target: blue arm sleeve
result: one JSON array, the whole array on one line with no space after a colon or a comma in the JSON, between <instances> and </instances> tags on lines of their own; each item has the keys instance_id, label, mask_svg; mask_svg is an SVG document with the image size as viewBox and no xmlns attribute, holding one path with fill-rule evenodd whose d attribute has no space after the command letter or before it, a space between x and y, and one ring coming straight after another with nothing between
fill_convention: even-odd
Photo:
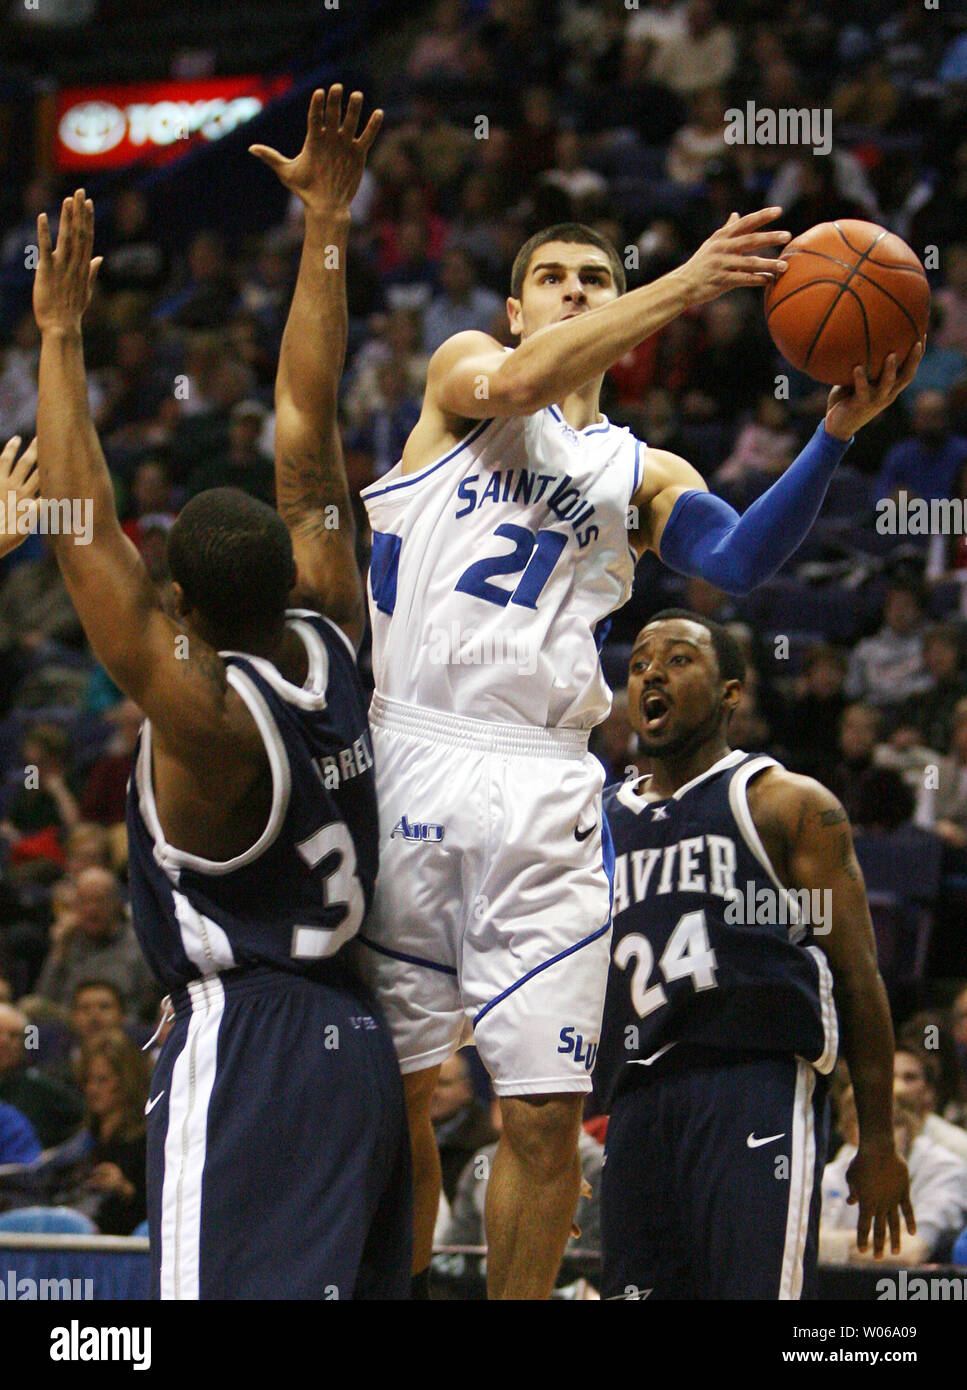
<instances>
[{"instance_id":1,"label":"blue arm sleeve","mask_svg":"<svg viewBox=\"0 0 967 1390\"><path fill-rule=\"evenodd\" d=\"M726 501L712 494L695 490L680 495L662 532L659 543L661 558L671 569L686 575L700 577L733 596L744 594L770 578L800 546L817 517L835 467L851 444L830 436L821 424L807 445L779 479L740 516Z\"/></svg>"}]
</instances>

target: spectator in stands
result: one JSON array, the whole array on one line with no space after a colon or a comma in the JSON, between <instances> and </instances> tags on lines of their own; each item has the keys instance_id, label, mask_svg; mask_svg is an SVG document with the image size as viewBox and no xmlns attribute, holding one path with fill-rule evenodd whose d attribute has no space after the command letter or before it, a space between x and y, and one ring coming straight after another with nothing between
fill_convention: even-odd
<instances>
[{"instance_id":1,"label":"spectator in stands","mask_svg":"<svg viewBox=\"0 0 967 1390\"><path fill-rule=\"evenodd\" d=\"M42 1152L41 1145L29 1120L16 1107L0 1101L0 1166L18 1164L29 1164L34 1162Z\"/></svg>"},{"instance_id":2,"label":"spectator in stands","mask_svg":"<svg viewBox=\"0 0 967 1390\"><path fill-rule=\"evenodd\" d=\"M682 188L693 190L700 189L705 180L707 169L711 161L724 158L730 152L725 140L724 103L721 92L713 87L697 93L692 100L689 121L676 132L669 146L666 161L666 173L671 182Z\"/></svg>"},{"instance_id":3,"label":"spectator in stands","mask_svg":"<svg viewBox=\"0 0 967 1390\"><path fill-rule=\"evenodd\" d=\"M423 313L432 301L438 285L436 271L428 253L423 224L419 220L411 219L399 224L398 237L398 257L394 266L383 277L386 300L390 308L414 309Z\"/></svg>"},{"instance_id":4,"label":"spectator in stands","mask_svg":"<svg viewBox=\"0 0 967 1390\"><path fill-rule=\"evenodd\" d=\"M381 477L399 460L410 433L419 419L421 407L420 399L411 391L409 374L405 360L391 356L376 367L377 401L355 431L347 438L347 448L358 451L367 457L370 477Z\"/></svg>"},{"instance_id":5,"label":"spectator in stands","mask_svg":"<svg viewBox=\"0 0 967 1390\"><path fill-rule=\"evenodd\" d=\"M155 314L156 319L163 321L170 320L184 328L200 330L215 330L227 324L238 297L238 286L222 237L215 231L208 229L197 232L188 244L185 282L159 306Z\"/></svg>"},{"instance_id":6,"label":"spectator in stands","mask_svg":"<svg viewBox=\"0 0 967 1390\"><path fill-rule=\"evenodd\" d=\"M961 1073L960 1059L952 1021L952 1010L928 1009L919 1011L904 1022L897 1034L897 1048L917 1052L926 1051L936 1058L939 1067L936 1112L967 1133L967 1075Z\"/></svg>"},{"instance_id":7,"label":"spectator in stands","mask_svg":"<svg viewBox=\"0 0 967 1390\"><path fill-rule=\"evenodd\" d=\"M830 732L840 726L847 704L844 686L848 659L840 649L825 643L818 643L809 649L804 658L802 675L797 679L793 695L782 707L776 730L776 736L784 752L783 760L790 770L827 782L838 756Z\"/></svg>"},{"instance_id":8,"label":"spectator in stands","mask_svg":"<svg viewBox=\"0 0 967 1390\"><path fill-rule=\"evenodd\" d=\"M165 285L169 269L169 257L164 247L151 232L148 202L143 192L134 186L120 190L114 204L110 242L99 273L100 284L108 292L128 291L146 295L157 294Z\"/></svg>"},{"instance_id":9,"label":"spectator in stands","mask_svg":"<svg viewBox=\"0 0 967 1390\"><path fill-rule=\"evenodd\" d=\"M117 334L110 368L104 373L105 393L96 424L115 454L119 446L138 447L146 436L146 423L155 417L161 404L173 391L172 375L159 363L155 332L149 327L132 325L123 329Z\"/></svg>"},{"instance_id":10,"label":"spectator in stands","mask_svg":"<svg viewBox=\"0 0 967 1390\"><path fill-rule=\"evenodd\" d=\"M911 421L913 435L899 441L888 450L875 486L876 498L895 497L900 490L926 499L951 497L959 474L967 463L967 438L951 434L948 400L941 392L930 391L917 394L914 399Z\"/></svg>"},{"instance_id":11,"label":"spectator in stands","mask_svg":"<svg viewBox=\"0 0 967 1390\"><path fill-rule=\"evenodd\" d=\"M37 1067L29 1064L26 1044L31 1026L26 1014L9 1004L0 1003L0 1100L15 1107L29 1120L42 1146L48 1148L61 1143L77 1130L83 1120L84 1108L83 1099L75 1089L44 1076Z\"/></svg>"},{"instance_id":12,"label":"spectator in stands","mask_svg":"<svg viewBox=\"0 0 967 1390\"><path fill-rule=\"evenodd\" d=\"M0 823L0 834L16 853L62 861L64 840L81 819L78 803L67 782L70 759L70 739L65 730L56 724L42 723L31 726L23 741L24 765L21 774L22 784L9 805L4 819Z\"/></svg>"},{"instance_id":13,"label":"spectator in stands","mask_svg":"<svg viewBox=\"0 0 967 1390\"><path fill-rule=\"evenodd\" d=\"M922 693L930 687L931 678L925 664L923 649L923 593L916 579L897 576L891 580L885 594L882 626L874 636L862 640L852 652L845 689L851 699L864 701L885 709L894 708L910 697Z\"/></svg>"},{"instance_id":14,"label":"spectator in stands","mask_svg":"<svg viewBox=\"0 0 967 1390\"><path fill-rule=\"evenodd\" d=\"M887 1248L882 1258L882 1264L910 1266L947 1258L951 1245L967 1219L967 1163L922 1133L923 1125L915 1111L902 1100L894 1100L896 1145L909 1167L911 1200L916 1217L917 1234L903 1233L900 1255L895 1255ZM820 1244L821 1263L873 1265L872 1249L861 1254L856 1246L857 1206L846 1206L847 1192L846 1171L856 1152L856 1121L852 1087L842 1097L838 1127L846 1142L824 1171Z\"/></svg>"},{"instance_id":15,"label":"spectator in stands","mask_svg":"<svg viewBox=\"0 0 967 1390\"><path fill-rule=\"evenodd\" d=\"M579 220L588 215L589 205L606 197L608 189L607 182L601 174L589 168L584 161L584 143L581 136L573 128L559 131L555 144L554 166L541 175L541 181L564 192L571 202L570 215Z\"/></svg>"},{"instance_id":16,"label":"spectator in stands","mask_svg":"<svg viewBox=\"0 0 967 1390\"><path fill-rule=\"evenodd\" d=\"M899 711L898 730L909 729L926 746L943 754L950 750L956 706L967 697L967 680L960 671L961 645L960 629L952 622L935 624L925 631L922 645L925 665L932 679L929 687L923 692L910 698Z\"/></svg>"},{"instance_id":17,"label":"spectator in stands","mask_svg":"<svg viewBox=\"0 0 967 1390\"><path fill-rule=\"evenodd\" d=\"M66 850L66 869L69 880L76 880L80 873L89 868L110 868L112 860L110 838L102 825L94 822L81 822L71 832L67 839Z\"/></svg>"},{"instance_id":18,"label":"spectator in stands","mask_svg":"<svg viewBox=\"0 0 967 1390\"><path fill-rule=\"evenodd\" d=\"M143 718L142 710L132 701L126 698L111 711L108 717L115 726L115 732L107 748L93 765L86 782L81 801L81 811L85 822L93 822L106 826L112 826L124 822L126 814L126 787L133 765L133 754Z\"/></svg>"},{"instance_id":19,"label":"spectator in stands","mask_svg":"<svg viewBox=\"0 0 967 1390\"><path fill-rule=\"evenodd\" d=\"M23 658L29 657L33 664L40 664L50 643L60 643L72 648L82 648L83 634L52 551L44 538L40 538L40 558L20 562L0 584L0 659L7 661L18 648Z\"/></svg>"},{"instance_id":20,"label":"spectator in stands","mask_svg":"<svg viewBox=\"0 0 967 1390\"><path fill-rule=\"evenodd\" d=\"M637 772L629 772L635 766L638 755L637 736L632 728L629 718L627 689L614 691L611 713L606 720L594 730L591 749L605 768L606 783L626 780L629 776L638 776ZM638 771L644 771L644 765Z\"/></svg>"},{"instance_id":21,"label":"spectator in stands","mask_svg":"<svg viewBox=\"0 0 967 1390\"><path fill-rule=\"evenodd\" d=\"M423 321L423 351L430 355L452 335L465 330L489 331L491 323L503 306L503 302L498 296L477 283L474 267L467 253L458 247L453 247L442 254L439 267L439 276L442 290L427 307Z\"/></svg>"},{"instance_id":22,"label":"spectator in stands","mask_svg":"<svg viewBox=\"0 0 967 1390\"><path fill-rule=\"evenodd\" d=\"M93 1167L83 1186L96 1200L82 1202L103 1235L129 1235L147 1216L146 1177L147 1156L144 1111L148 1096L148 1074L144 1059L138 1048L120 1032L106 1032L93 1037L82 1049L79 1072L88 1111L90 1132L94 1142L91 1157Z\"/></svg>"},{"instance_id":23,"label":"spectator in stands","mask_svg":"<svg viewBox=\"0 0 967 1390\"><path fill-rule=\"evenodd\" d=\"M123 523L122 529L139 551L143 553L145 529L160 527L166 531L173 524L177 514L173 501L171 478L166 464L158 458L149 458L142 461L135 470L131 490L134 515Z\"/></svg>"},{"instance_id":24,"label":"spectator in stands","mask_svg":"<svg viewBox=\"0 0 967 1390\"><path fill-rule=\"evenodd\" d=\"M707 88L726 86L735 72L737 57L736 36L731 26L722 21L712 0L689 0L685 13L685 31L668 39L654 55L649 70L652 78L682 98L689 98L695 93Z\"/></svg>"},{"instance_id":25,"label":"spectator in stands","mask_svg":"<svg viewBox=\"0 0 967 1390\"><path fill-rule=\"evenodd\" d=\"M250 399L239 402L231 409L227 448L221 455L209 459L194 470L188 479L188 495L192 496L207 489L218 487L236 487L271 505L274 501L274 467L272 459L263 451L260 441L269 411L259 400Z\"/></svg>"},{"instance_id":26,"label":"spectator in stands","mask_svg":"<svg viewBox=\"0 0 967 1390\"><path fill-rule=\"evenodd\" d=\"M647 50L649 62L660 64L663 50L671 40L680 41L686 37L686 0L645 0L637 9L630 12L625 33L628 42L644 45Z\"/></svg>"},{"instance_id":27,"label":"spectator in stands","mask_svg":"<svg viewBox=\"0 0 967 1390\"><path fill-rule=\"evenodd\" d=\"M408 397L422 401L429 358L421 346L420 315L413 310L401 309L375 318L371 324L372 335L360 349L354 361L352 375L345 397L344 406L347 423L353 429L361 427L372 412L384 408L385 402L379 389L378 370L381 364L393 358L405 363Z\"/></svg>"},{"instance_id":28,"label":"spectator in stands","mask_svg":"<svg viewBox=\"0 0 967 1390\"><path fill-rule=\"evenodd\" d=\"M702 314L705 331L705 341L702 351L693 361L683 402L683 410L687 418L700 422L715 421L731 424L742 411L754 409L761 395L772 383L772 354L759 323L753 323L740 300L733 296L720 298L704 307ZM743 372L735 373L734 363L743 362Z\"/></svg>"},{"instance_id":29,"label":"spectator in stands","mask_svg":"<svg viewBox=\"0 0 967 1390\"><path fill-rule=\"evenodd\" d=\"M932 339L941 346L957 350L967 358L967 242L961 241L945 248L945 283L933 293L933 303L940 306L943 312L942 322Z\"/></svg>"},{"instance_id":30,"label":"spectator in stands","mask_svg":"<svg viewBox=\"0 0 967 1390\"><path fill-rule=\"evenodd\" d=\"M456 1052L441 1068L431 1105L431 1115L440 1154L443 1191L448 1202L452 1204L460 1175L473 1154L483 1146L496 1141L496 1136L488 1110L475 1096L468 1061L461 1052Z\"/></svg>"},{"instance_id":31,"label":"spectator in stands","mask_svg":"<svg viewBox=\"0 0 967 1390\"><path fill-rule=\"evenodd\" d=\"M945 309L933 299L930 306L927 333L927 345L917 371L916 379L918 395L939 392L949 401L953 400L958 390L967 380L967 358L959 348L941 345L937 339L945 321ZM914 415L917 396L907 399L900 397L901 408L909 416Z\"/></svg>"},{"instance_id":32,"label":"spectator in stands","mask_svg":"<svg viewBox=\"0 0 967 1390\"><path fill-rule=\"evenodd\" d=\"M833 92L831 106L836 127L846 125L859 127L871 134L889 127L897 114L900 103L900 95L881 57L875 56L857 73L850 73L840 80Z\"/></svg>"},{"instance_id":33,"label":"spectator in stands","mask_svg":"<svg viewBox=\"0 0 967 1390\"><path fill-rule=\"evenodd\" d=\"M967 1132L944 1118L938 1112L941 1070L936 1053L908 1042L896 1050L894 1065L894 1096L912 1109L921 1123L923 1134L967 1163Z\"/></svg>"},{"instance_id":34,"label":"spectator in stands","mask_svg":"<svg viewBox=\"0 0 967 1390\"><path fill-rule=\"evenodd\" d=\"M967 1089L967 986L963 986L957 993L950 1007L950 1024L951 1034L957 1053L959 1063L962 1086Z\"/></svg>"},{"instance_id":35,"label":"spectator in stands","mask_svg":"<svg viewBox=\"0 0 967 1390\"><path fill-rule=\"evenodd\" d=\"M792 427L788 405L767 391L758 397L753 418L740 429L731 453L712 478L716 493L725 489L742 492L750 501L788 467L798 451L797 435Z\"/></svg>"},{"instance_id":36,"label":"spectator in stands","mask_svg":"<svg viewBox=\"0 0 967 1390\"><path fill-rule=\"evenodd\" d=\"M967 698L961 698L954 707L952 719L952 734L949 755L938 762L937 785L934 803L935 822L934 829L946 844L956 849L967 848Z\"/></svg>"},{"instance_id":37,"label":"spectator in stands","mask_svg":"<svg viewBox=\"0 0 967 1390\"><path fill-rule=\"evenodd\" d=\"M417 82L431 79L458 82L465 74L464 50L465 34L461 0L437 0L429 30L420 36L407 61L407 75Z\"/></svg>"},{"instance_id":38,"label":"spectator in stands","mask_svg":"<svg viewBox=\"0 0 967 1390\"><path fill-rule=\"evenodd\" d=\"M158 991L131 928L119 883L109 870L89 867L77 876L74 909L67 921L65 931L54 943L37 984L37 992L52 1002L67 1006L78 982L92 978L102 978L115 983L132 1015L146 1019L152 1017L158 998Z\"/></svg>"},{"instance_id":39,"label":"spectator in stands","mask_svg":"<svg viewBox=\"0 0 967 1390\"><path fill-rule=\"evenodd\" d=\"M839 724L836 761L829 772L826 784L840 799L851 821L855 821L862 777L874 764L874 757L882 724L882 716L878 710L869 705L858 702L847 705Z\"/></svg>"}]
</instances>

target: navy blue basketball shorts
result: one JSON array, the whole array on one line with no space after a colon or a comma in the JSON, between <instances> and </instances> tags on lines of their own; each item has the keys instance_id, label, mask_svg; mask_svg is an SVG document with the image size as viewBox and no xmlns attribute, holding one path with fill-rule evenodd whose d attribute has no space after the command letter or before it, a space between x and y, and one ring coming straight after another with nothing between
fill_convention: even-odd
<instances>
[{"instance_id":1,"label":"navy blue basketball shorts","mask_svg":"<svg viewBox=\"0 0 967 1390\"><path fill-rule=\"evenodd\" d=\"M266 968L237 971L194 982L174 997L175 1021L155 1067L147 1109L149 1222L153 1296L165 1299L299 1299L408 1298L411 1272L411 1202L408 1136L399 1067L387 1028L370 996L333 965L324 983Z\"/></svg>"},{"instance_id":2,"label":"navy blue basketball shorts","mask_svg":"<svg viewBox=\"0 0 967 1390\"><path fill-rule=\"evenodd\" d=\"M610 1114L602 1179L603 1297L632 1299L743 1300L797 1299L815 1296L821 1182L828 1140L827 1080L797 1057L715 1053L676 1047L659 1062L657 1072L637 1063L627 1068L630 1080L615 1101Z\"/></svg>"}]
</instances>

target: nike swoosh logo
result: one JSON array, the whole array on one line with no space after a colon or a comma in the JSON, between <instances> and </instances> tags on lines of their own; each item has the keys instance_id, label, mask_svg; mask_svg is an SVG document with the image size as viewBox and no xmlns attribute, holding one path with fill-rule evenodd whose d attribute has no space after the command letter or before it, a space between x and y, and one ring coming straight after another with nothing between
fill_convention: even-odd
<instances>
[{"instance_id":1,"label":"nike swoosh logo","mask_svg":"<svg viewBox=\"0 0 967 1390\"><path fill-rule=\"evenodd\" d=\"M585 841L593 832L597 827L597 822L595 822L586 830L582 832L575 826L574 835L575 839L579 842Z\"/></svg>"},{"instance_id":2,"label":"nike swoosh logo","mask_svg":"<svg viewBox=\"0 0 967 1390\"><path fill-rule=\"evenodd\" d=\"M155 1097L151 1099L146 1103L144 1113L146 1117L164 1096L165 1092L163 1091Z\"/></svg>"},{"instance_id":3,"label":"nike swoosh logo","mask_svg":"<svg viewBox=\"0 0 967 1390\"><path fill-rule=\"evenodd\" d=\"M784 1137L784 1132L770 1136L767 1136L757 1139L753 1131L747 1138L747 1146L751 1149L757 1148L761 1146L778 1140Z\"/></svg>"}]
</instances>

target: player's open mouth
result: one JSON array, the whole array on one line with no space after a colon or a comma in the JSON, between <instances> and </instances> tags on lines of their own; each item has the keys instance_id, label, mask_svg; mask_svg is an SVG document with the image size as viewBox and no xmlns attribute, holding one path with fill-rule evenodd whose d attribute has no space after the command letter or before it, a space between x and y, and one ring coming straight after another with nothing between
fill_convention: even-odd
<instances>
[{"instance_id":1,"label":"player's open mouth","mask_svg":"<svg viewBox=\"0 0 967 1390\"><path fill-rule=\"evenodd\" d=\"M660 729L666 721L669 713L669 707L665 698L661 694L653 693L645 697L642 704L647 729L652 730Z\"/></svg>"}]
</instances>

